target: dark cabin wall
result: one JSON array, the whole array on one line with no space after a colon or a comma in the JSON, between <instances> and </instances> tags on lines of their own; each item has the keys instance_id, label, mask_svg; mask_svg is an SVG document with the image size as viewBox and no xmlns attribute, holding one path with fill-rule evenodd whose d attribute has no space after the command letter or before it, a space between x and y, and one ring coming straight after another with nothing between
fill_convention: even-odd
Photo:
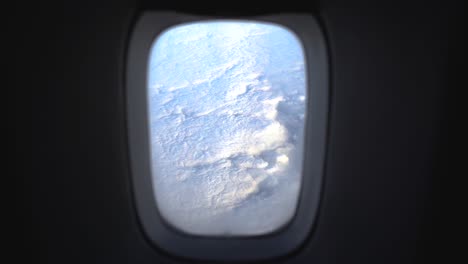
<instances>
[{"instance_id":1,"label":"dark cabin wall","mask_svg":"<svg viewBox=\"0 0 468 264\"><path fill-rule=\"evenodd\" d=\"M303 4L293 5L286 11L316 11L326 33L330 50L331 76L331 105L325 181L318 221L309 240L298 252L278 260L274 263L417 263L438 257L432 235L436 231L439 178L443 173L446 116L448 77L448 52L453 38L454 18L461 12L449 4L409 4L405 1L324 1L307 7ZM139 3L119 0L101 4L79 2L69 3L18 3L9 22L14 30L15 105L13 109L16 145L14 166L19 172L18 210L23 214L21 255L37 263L191 263L162 254L148 243L139 228L132 201L127 149L123 83L126 41L133 22L141 8L178 9L178 1L161 4L149 1ZM198 8L194 4L181 10L206 14L217 8L217 14L240 15L240 8L219 3L219 7ZM276 12L283 6L250 9L249 14Z\"/></svg>"}]
</instances>

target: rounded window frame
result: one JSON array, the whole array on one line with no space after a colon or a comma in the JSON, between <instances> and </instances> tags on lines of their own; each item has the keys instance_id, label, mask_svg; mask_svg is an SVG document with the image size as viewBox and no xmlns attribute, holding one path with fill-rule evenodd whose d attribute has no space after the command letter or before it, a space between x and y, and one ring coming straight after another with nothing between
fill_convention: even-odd
<instances>
[{"instance_id":1,"label":"rounded window frame","mask_svg":"<svg viewBox=\"0 0 468 264\"><path fill-rule=\"evenodd\" d=\"M145 235L154 245L166 252L180 257L204 260L253 260L268 259L285 255L296 249L304 242L311 231L317 217L324 168L329 97L327 52L323 34L313 15L289 14L227 18L207 16L198 16L174 12L145 11L138 19L132 31L127 52L126 69L126 100L129 154L134 201L140 224ZM162 33L177 25L212 20L234 20L272 23L292 31L302 44L306 68L307 110L305 128L304 151L300 193L295 215L288 224L271 233L255 236L234 236L230 237L190 235L175 229L165 221L158 211L152 185L149 119L147 94L148 60L153 43Z\"/></svg>"}]
</instances>

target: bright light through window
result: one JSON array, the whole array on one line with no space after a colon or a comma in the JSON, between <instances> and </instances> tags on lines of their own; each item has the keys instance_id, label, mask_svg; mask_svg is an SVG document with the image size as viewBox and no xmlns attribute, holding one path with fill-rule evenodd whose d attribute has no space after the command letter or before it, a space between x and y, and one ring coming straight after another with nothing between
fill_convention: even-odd
<instances>
[{"instance_id":1,"label":"bright light through window","mask_svg":"<svg viewBox=\"0 0 468 264\"><path fill-rule=\"evenodd\" d=\"M290 31L274 24L250 22L218 21L214 22L200 22L173 27L161 34L154 42L150 54L148 84L153 185L158 209L165 220L179 230L193 235L238 236L266 234L282 227L294 216L301 186L305 118L307 98L304 54L298 38Z\"/></svg>"}]
</instances>

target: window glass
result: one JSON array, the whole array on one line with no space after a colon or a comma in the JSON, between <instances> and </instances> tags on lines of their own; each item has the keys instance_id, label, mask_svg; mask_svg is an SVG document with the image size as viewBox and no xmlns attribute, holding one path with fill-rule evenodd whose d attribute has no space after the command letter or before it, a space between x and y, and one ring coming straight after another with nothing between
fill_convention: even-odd
<instances>
[{"instance_id":1,"label":"window glass","mask_svg":"<svg viewBox=\"0 0 468 264\"><path fill-rule=\"evenodd\" d=\"M280 228L294 217L300 189L303 154L304 130L307 98L304 54L299 39L286 28L268 23L225 21L214 21L185 24L167 29L155 40L151 49L148 72L148 91L153 184L156 203L163 218L174 227L186 233L195 235L236 236L248 236L266 234Z\"/></svg>"}]
</instances>

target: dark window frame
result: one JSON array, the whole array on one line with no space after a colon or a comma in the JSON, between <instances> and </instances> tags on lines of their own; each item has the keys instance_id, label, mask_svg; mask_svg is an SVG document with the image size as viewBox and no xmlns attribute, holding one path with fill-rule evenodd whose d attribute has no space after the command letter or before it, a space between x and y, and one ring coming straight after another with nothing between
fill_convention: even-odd
<instances>
[{"instance_id":1,"label":"dark window frame","mask_svg":"<svg viewBox=\"0 0 468 264\"><path fill-rule=\"evenodd\" d=\"M224 237L196 236L187 234L175 229L165 221L158 211L152 186L150 140L147 88L148 61L152 45L159 35L168 29L179 24L225 18L209 16L198 16L172 12L147 11L143 13L137 21L132 32L127 53L126 84L127 121L132 183L136 209L142 229L148 239L156 246L164 251L180 257L204 260L252 260L267 259L282 256L298 248L305 240L310 233L317 217L324 168L329 97L327 52L324 37L314 16L301 14L289 14L243 17L228 17L227 20L247 20L273 23L289 29L298 37L303 47L305 59L307 102L302 180L298 203L295 215L288 224L274 232L257 236Z\"/></svg>"}]
</instances>

